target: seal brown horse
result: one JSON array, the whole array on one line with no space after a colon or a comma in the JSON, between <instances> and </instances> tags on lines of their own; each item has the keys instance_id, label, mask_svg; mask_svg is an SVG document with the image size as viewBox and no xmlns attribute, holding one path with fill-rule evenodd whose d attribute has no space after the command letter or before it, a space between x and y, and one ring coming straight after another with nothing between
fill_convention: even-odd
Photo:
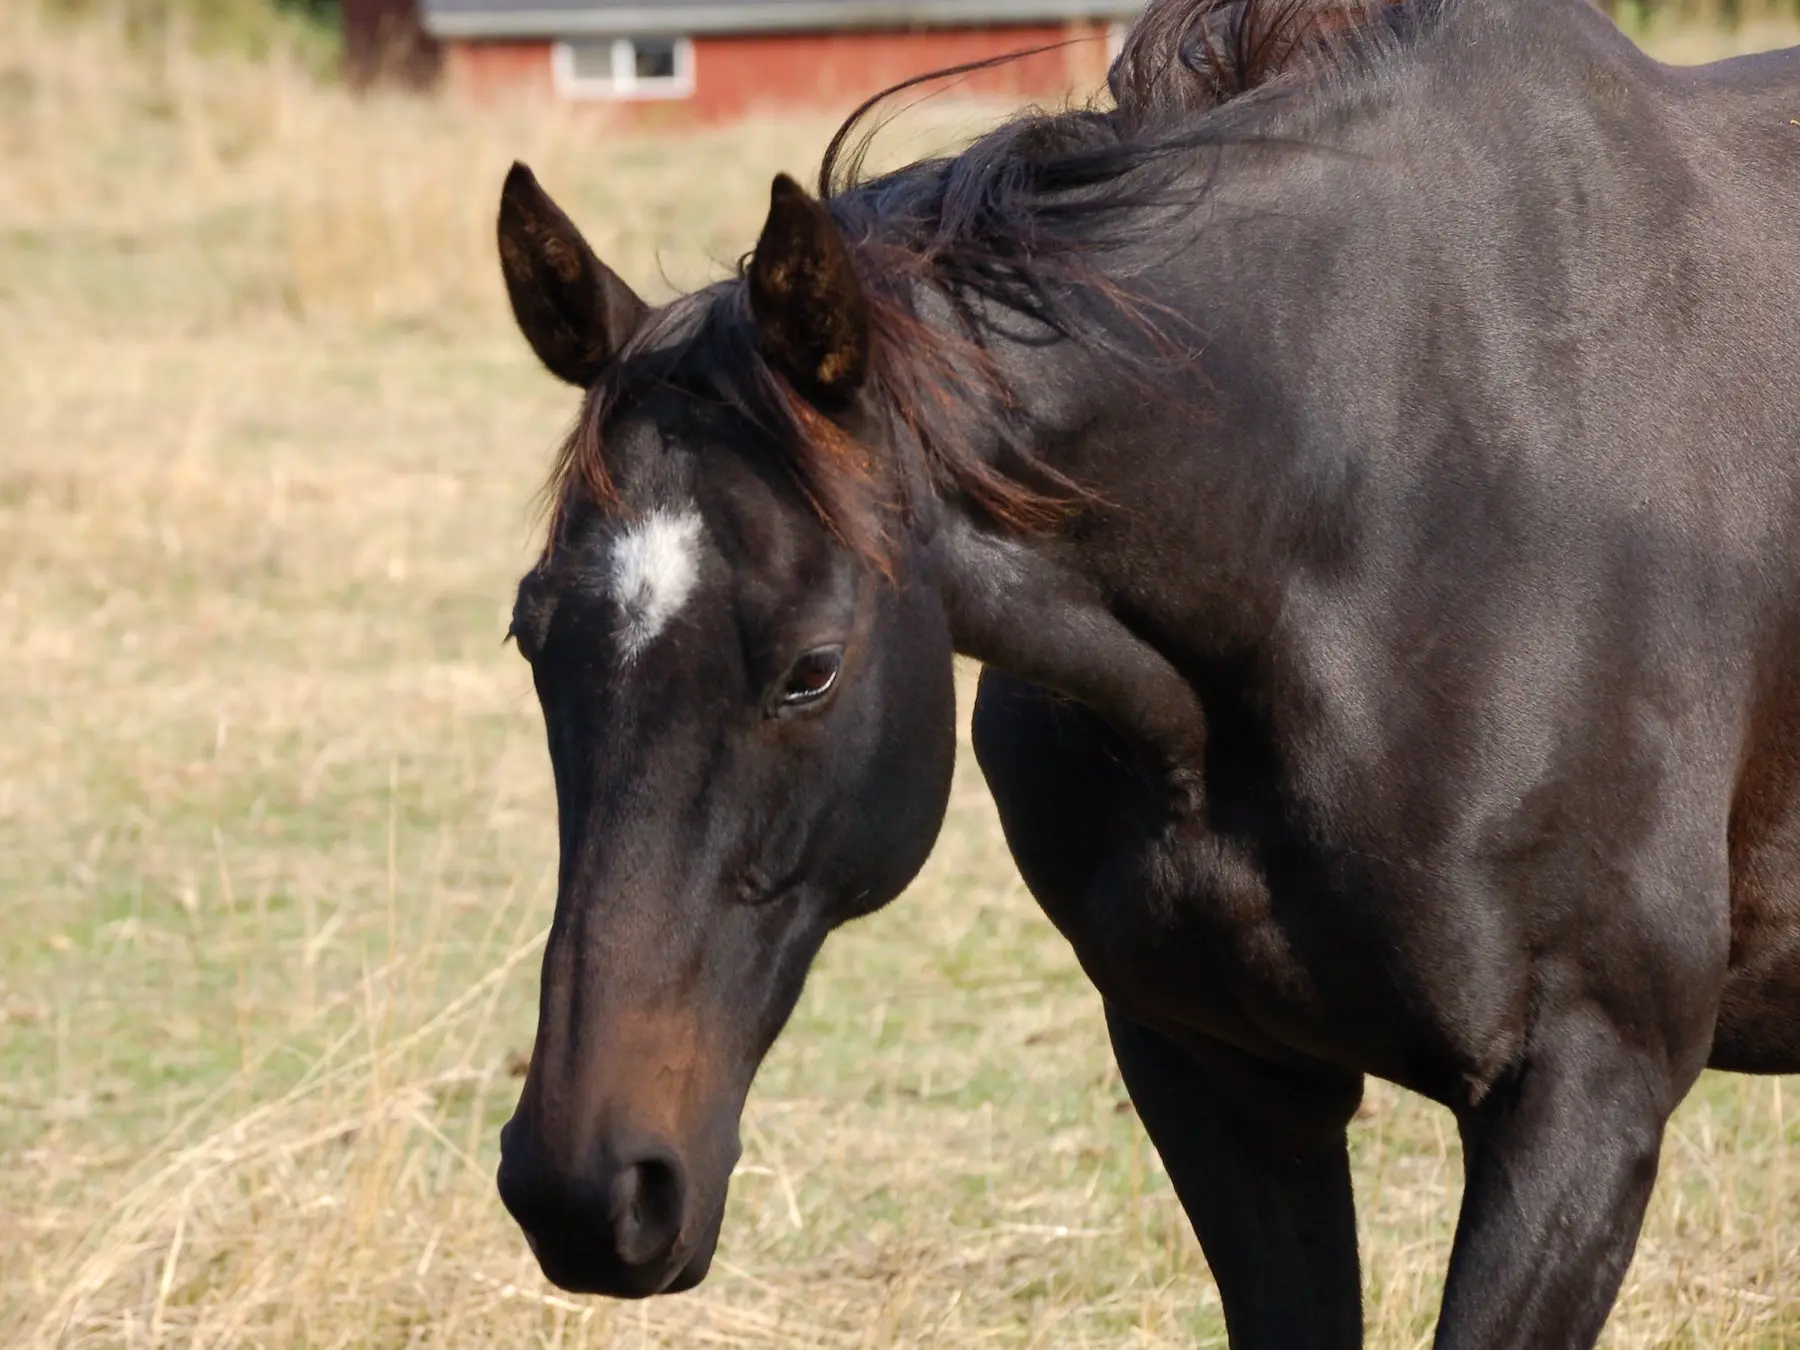
<instances>
[{"instance_id":1,"label":"seal brown horse","mask_svg":"<svg viewBox=\"0 0 1800 1350\"><path fill-rule=\"evenodd\" d=\"M945 809L953 754L952 651L984 662L975 743L1023 876L1104 997L1118 1064L1216 1275L1235 1350L1341 1350L1363 1339L1346 1127L1372 1073L1452 1110L1465 1140L1466 1184L1436 1344L1443 1350L1592 1346L1632 1254L1669 1115L1702 1070L1800 1071L1800 83L1794 52L1681 71L1652 62L1580 0L1454 0L1356 10L1336 1L1156 0L1114 66L1109 107L1020 117L956 155L863 180L849 132L829 152L817 199L784 178L741 275L653 311L604 266L524 168L507 180L498 229L518 322L549 369L588 392L560 467L548 547L520 588L514 630L542 698L559 805L562 862L533 1059L503 1150L499 1187L550 1278L568 1289L643 1297L697 1284L718 1241L743 1100L828 931L895 898L929 854Z\"/></svg>"}]
</instances>

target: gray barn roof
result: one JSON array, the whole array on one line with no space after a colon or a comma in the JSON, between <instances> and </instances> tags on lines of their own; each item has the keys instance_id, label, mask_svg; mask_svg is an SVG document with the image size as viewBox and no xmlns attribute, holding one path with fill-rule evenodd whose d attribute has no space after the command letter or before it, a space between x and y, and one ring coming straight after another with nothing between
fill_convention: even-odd
<instances>
[{"instance_id":1,"label":"gray barn roof","mask_svg":"<svg viewBox=\"0 0 1800 1350\"><path fill-rule=\"evenodd\" d=\"M1144 0L668 0L664 3L646 3L642 0L421 0L425 28L437 38L531 38L668 33L690 34L885 28L972 26L1131 17L1141 10Z\"/></svg>"}]
</instances>

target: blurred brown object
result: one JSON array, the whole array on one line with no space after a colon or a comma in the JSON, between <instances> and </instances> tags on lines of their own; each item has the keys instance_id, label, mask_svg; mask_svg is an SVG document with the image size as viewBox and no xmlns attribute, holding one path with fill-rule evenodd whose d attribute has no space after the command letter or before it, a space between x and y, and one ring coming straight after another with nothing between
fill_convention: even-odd
<instances>
[{"instance_id":1,"label":"blurred brown object","mask_svg":"<svg viewBox=\"0 0 1800 1350\"><path fill-rule=\"evenodd\" d=\"M416 88L430 87L438 78L442 67L442 47L424 30L417 0L342 0L346 77L353 88L362 89L389 83Z\"/></svg>"}]
</instances>

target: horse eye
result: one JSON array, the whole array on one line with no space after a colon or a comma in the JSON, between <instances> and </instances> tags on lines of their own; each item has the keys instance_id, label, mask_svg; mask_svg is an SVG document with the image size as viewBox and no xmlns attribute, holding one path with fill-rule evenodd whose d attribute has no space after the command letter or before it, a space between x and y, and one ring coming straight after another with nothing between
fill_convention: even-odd
<instances>
[{"instance_id":1,"label":"horse eye","mask_svg":"<svg viewBox=\"0 0 1800 1350\"><path fill-rule=\"evenodd\" d=\"M779 702L783 709L804 708L818 703L828 696L836 686L841 671L842 648L830 647L810 652L795 663L785 680Z\"/></svg>"}]
</instances>

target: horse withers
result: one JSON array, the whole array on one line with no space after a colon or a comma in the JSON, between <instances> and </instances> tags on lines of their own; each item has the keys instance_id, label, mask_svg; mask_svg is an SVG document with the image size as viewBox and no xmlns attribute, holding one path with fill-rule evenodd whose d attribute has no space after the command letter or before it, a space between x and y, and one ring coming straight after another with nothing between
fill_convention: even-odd
<instances>
[{"instance_id":1,"label":"horse withers","mask_svg":"<svg viewBox=\"0 0 1800 1350\"><path fill-rule=\"evenodd\" d=\"M718 1241L744 1097L829 930L896 897L929 854L946 806L953 752L952 652L984 662L975 744L1021 873L1102 994L1120 1069L1217 1277L1233 1347L1339 1350L1362 1343L1360 1281L1345 1131L1372 1073L1449 1107L1465 1139L1466 1184L1438 1333L1439 1350L1591 1346L1632 1254L1668 1117L1703 1067L1800 1072L1800 230L1800 57L1792 52L1681 71L1648 60L1583 0L1445 0L1355 8L1339 0L1155 0L1112 70L1110 107L1018 118L958 154L861 181L853 131L833 143L816 198L784 178L742 274L653 311L606 267L523 167L507 179L498 230L513 310L538 356L587 398L558 467L548 545L519 590L513 632L536 678L556 781L562 860L533 1057L503 1148L500 1189L552 1281L572 1290L645 1297L698 1283Z\"/></svg>"}]
</instances>

